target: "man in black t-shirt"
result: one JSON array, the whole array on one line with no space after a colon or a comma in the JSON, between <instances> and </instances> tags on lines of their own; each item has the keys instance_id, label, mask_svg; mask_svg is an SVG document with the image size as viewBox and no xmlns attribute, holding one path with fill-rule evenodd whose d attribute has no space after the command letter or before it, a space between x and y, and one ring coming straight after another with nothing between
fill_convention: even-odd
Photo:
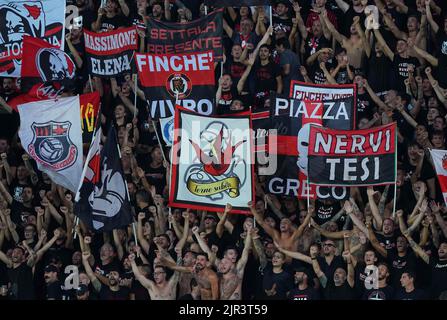
<instances>
[{"instance_id":1,"label":"man in black t-shirt","mask_svg":"<svg viewBox=\"0 0 447 320\"><path fill-rule=\"evenodd\" d=\"M287 272L283 268L285 261L285 256L281 251L277 251L273 254L272 261L272 268L265 271L263 281L264 299L271 299L275 300L280 299L285 299L288 291L292 290L293 282L292 275Z\"/></svg>"},{"instance_id":2,"label":"man in black t-shirt","mask_svg":"<svg viewBox=\"0 0 447 320\"><path fill-rule=\"evenodd\" d=\"M98 15L96 21L92 25L92 30L96 32L105 32L115 30L121 27L124 27L128 25L128 19L124 16L118 13L119 6L120 6L117 0L107 0L106 4L104 8L100 7L98 11Z\"/></svg>"},{"instance_id":3,"label":"man in black t-shirt","mask_svg":"<svg viewBox=\"0 0 447 320\"><path fill-rule=\"evenodd\" d=\"M89 252L84 252L82 258L84 267L95 289L99 294L99 300L128 300L130 291L128 287L121 287L119 284L121 279L120 276L120 270L117 268L110 268L107 277L108 281L108 285L103 285L98 279L97 275L93 271L88 261L90 254Z\"/></svg>"},{"instance_id":4,"label":"man in black t-shirt","mask_svg":"<svg viewBox=\"0 0 447 320\"><path fill-rule=\"evenodd\" d=\"M306 268L295 268L294 281L296 287L289 291L288 296L289 300L320 300L320 296L317 290L313 286L313 277L311 272Z\"/></svg>"},{"instance_id":5,"label":"man in black t-shirt","mask_svg":"<svg viewBox=\"0 0 447 320\"><path fill-rule=\"evenodd\" d=\"M377 287L373 286L376 284L372 284L371 288L365 290L363 296L363 300L391 300L394 296L394 290L387 282L390 275L388 265L385 263L379 263L377 269L378 267L378 280Z\"/></svg>"},{"instance_id":6,"label":"man in black t-shirt","mask_svg":"<svg viewBox=\"0 0 447 320\"><path fill-rule=\"evenodd\" d=\"M402 288L395 293L394 300L424 300L429 299L425 291L420 289L415 288L414 281L415 283L415 275L413 271L406 270L402 275L400 281Z\"/></svg>"},{"instance_id":7,"label":"man in black t-shirt","mask_svg":"<svg viewBox=\"0 0 447 320\"><path fill-rule=\"evenodd\" d=\"M61 283L58 278L58 273L59 271L57 267L53 265L47 265L44 270L44 277L46 285L46 299L49 300L62 300L62 292Z\"/></svg>"},{"instance_id":8,"label":"man in black t-shirt","mask_svg":"<svg viewBox=\"0 0 447 320\"><path fill-rule=\"evenodd\" d=\"M292 29L293 24L292 20L289 15L289 9L287 5L288 1L282 0L280 0L276 2L276 4L275 13L272 20L273 25L273 29L274 29L276 34L276 30L283 30L288 38Z\"/></svg>"},{"instance_id":9,"label":"man in black t-shirt","mask_svg":"<svg viewBox=\"0 0 447 320\"><path fill-rule=\"evenodd\" d=\"M393 66L393 73L395 82L393 82L393 89L398 89L396 90L406 92L406 87L404 81L408 78L409 72L409 68L414 70L421 65L420 64L416 57L410 57L408 54L408 45L405 40L399 39L396 46L396 53L393 58L392 62Z\"/></svg>"},{"instance_id":10,"label":"man in black t-shirt","mask_svg":"<svg viewBox=\"0 0 447 320\"><path fill-rule=\"evenodd\" d=\"M271 55L271 51L268 45L262 45L259 51L259 55L260 61L255 63L253 67L252 73L254 77L255 94L254 99L254 104L256 108L263 108L265 100L269 97L270 91L275 91L280 94L283 90L283 83L281 75L281 70L279 66L270 59Z\"/></svg>"}]
</instances>

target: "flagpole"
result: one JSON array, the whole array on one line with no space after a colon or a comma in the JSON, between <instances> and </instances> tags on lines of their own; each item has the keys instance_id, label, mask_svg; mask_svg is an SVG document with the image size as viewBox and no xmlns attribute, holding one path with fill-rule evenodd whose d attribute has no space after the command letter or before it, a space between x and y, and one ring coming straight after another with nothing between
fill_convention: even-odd
<instances>
[{"instance_id":1,"label":"flagpole","mask_svg":"<svg viewBox=\"0 0 447 320\"><path fill-rule=\"evenodd\" d=\"M208 15L208 9L207 5L204 5L205 15Z\"/></svg>"},{"instance_id":2,"label":"flagpole","mask_svg":"<svg viewBox=\"0 0 447 320\"><path fill-rule=\"evenodd\" d=\"M270 26L274 25L273 24L273 20L272 22L273 18L273 13L272 6L269 7L269 12Z\"/></svg>"},{"instance_id":3,"label":"flagpole","mask_svg":"<svg viewBox=\"0 0 447 320\"><path fill-rule=\"evenodd\" d=\"M135 243L137 247L138 245L137 233L136 231L135 220L132 224L132 227L134 235Z\"/></svg>"},{"instance_id":4,"label":"flagpole","mask_svg":"<svg viewBox=\"0 0 447 320\"><path fill-rule=\"evenodd\" d=\"M93 88L91 76L90 74L88 75L89 79L90 88L91 92L93 92Z\"/></svg>"},{"instance_id":5,"label":"flagpole","mask_svg":"<svg viewBox=\"0 0 447 320\"><path fill-rule=\"evenodd\" d=\"M307 211L309 214L310 210L310 185L309 176L307 176Z\"/></svg>"},{"instance_id":6,"label":"flagpole","mask_svg":"<svg viewBox=\"0 0 447 320\"><path fill-rule=\"evenodd\" d=\"M392 217L395 219L396 212L397 194L397 145L398 141L397 136L397 130L395 130L395 177L394 192L393 211Z\"/></svg>"},{"instance_id":7,"label":"flagpole","mask_svg":"<svg viewBox=\"0 0 447 320\"><path fill-rule=\"evenodd\" d=\"M157 140L161 149L162 153L162 154L164 161L168 162L165 156L163 148L157 131L157 127L155 122L156 121L152 120L152 124L154 127L155 132L156 134Z\"/></svg>"},{"instance_id":8,"label":"flagpole","mask_svg":"<svg viewBox=\"0 0 447 320\"><path fill-rule=\"evenodd\" d=\"M134 117L133 116L134 120L136 118L137 108L137 91L138 89L137 84L138 74L134 74L134 83L135 81L134 86Z\"/></svg>"},{"instance_id":9,"label":"flagpole","mask_svg":"<svg viewBox=\"0 0 447 320\"><path fill-rule=\"evenodd\" d=\"M73 229L73 239L76 239L77 237L76 227L78 226L79 222L79 218L77 215L75 218L75 223Z\"/></svg>"}]
</instances>

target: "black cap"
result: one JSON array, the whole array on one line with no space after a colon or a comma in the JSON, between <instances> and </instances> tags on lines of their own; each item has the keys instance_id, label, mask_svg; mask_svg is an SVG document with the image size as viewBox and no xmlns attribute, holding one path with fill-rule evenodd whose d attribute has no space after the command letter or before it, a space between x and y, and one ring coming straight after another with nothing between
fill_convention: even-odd
<instances>
[{"instance_id":1,"label":"black cap","mask_svg":"<svg viewBox=\"0 0 447 320\"><path fill-rule=\"evenodd\" d=\"M275 5L282 4L286 6L290 5L289 4L288 1L284 0L277 0Z\"/></svg>"},{"instance_id":2,"label":"black cap","mask_svg":"<svg viewBox=\"0 0 447 320\"><path fill-rule=\"evenodd\" d=\"M87 286L83 284L80 284L78 288L76 290L76 295L80 296L86 294L84 293L89 292L89 290Z\"/></svg>"},{"instance_id":3,"label":"black cap","mask_svg":"<svg viewBox=\"0 0 447 320\"><path fill-rule=\"evenodd\" d=\"M298 267L294 269L295 273L300 272L302 272L307 275L308 281L312 281L313 277L313 276L309 269L304 267Z\"/></svg>"},{"instance_id":4,"label":"black cap","mask_svg":"<svg viewBox=\"0 0 447 320\"><path fill-rule=\"evenodd\" d=\"M44 272L57 272L55 273L59 272L58 268L56 266L49 264L51 265L47 265L44 270Z\"/></svg>"},{"instance_id":5,"label":"black cap","mask_svg":"<svg viewBox=\"0 0 447 320\"><path fill-rule=\"evenodd\" d=\"M205 219L209 219L207 218L212 219L216 221L217 221L217 217L216 216L211 214L207 214L205 218Z\"/></svg>"}]
</instances>

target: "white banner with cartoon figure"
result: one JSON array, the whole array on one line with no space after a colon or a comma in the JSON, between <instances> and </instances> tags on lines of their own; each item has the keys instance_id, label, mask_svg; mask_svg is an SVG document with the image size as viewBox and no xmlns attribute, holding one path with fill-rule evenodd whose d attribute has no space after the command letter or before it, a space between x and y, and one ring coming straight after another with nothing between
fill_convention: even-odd
<instances>
[{"instance_id":1,"label":"white banner with cartoon figure","mask_svg":"<svg viewBox=\"0 0 447 320\"><path fill-rule=\"evenodd\" d=\"M63 50L64 46L65 1L66 0L51 0L31 1L33 0L22 1L0 0L0 77L20 77L22 52L23 43L22 39L24 35L29 35L36 38L42 39L54 46Z\"/></svg>"},{"instance_id":2,"label":"white banner with cartoon figure","mask_svg":"<svg viewBox=\"0 0 447 320\"><path fill-rule=\"evenodd\" d=\"M254 150L252 141L250 113L246 113L224 117L204 117L183 108L176 111L174 133L170 201L170 206L177 207L215 211L223 211L227 203L232 204L234 213L248 213L247 203L254 199L253 174Z\"/></svg>"}]
</instances>

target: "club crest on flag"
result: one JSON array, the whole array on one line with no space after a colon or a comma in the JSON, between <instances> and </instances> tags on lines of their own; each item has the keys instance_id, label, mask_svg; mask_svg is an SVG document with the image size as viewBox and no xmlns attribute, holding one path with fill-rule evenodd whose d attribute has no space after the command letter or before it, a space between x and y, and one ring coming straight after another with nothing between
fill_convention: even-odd
<instances>
[{"instance_id":1,"label":"club crest on flag","mask_svg":"<svg viewBox=\"0 0 447 320\"><path fill-rule=\"evenodd\" d=\"M77 158L78 152L76 147L69 138L70 129L72 124L68 121L62 122L57 122L51 121L46 123L33 123L31 128L34 135L32 143L29 145L28 150L29 154L41 164L57 171L68 168L74 164Z\"/></svg>"},{"instance_id":2,"label":"club crest on flag","mask_svg":"<svg viewBox=\"0 0 447 320\"><path fill-rule=\"evenodd\" d=\"M181 100L186 98L190 95L192 87L192 84L190 78L185 74L181 74L177 73L175 74L171 74L167 79L166 84L166 88L168 92L173 98L177 98L177 94L178 95L178 99Z\"/></svg>"},{"instance_id":3,"label":"club crest on flag","mask_svg":"<svg viewBox=\"0 0 447 320\"><path fill-rule=\"evenodd\" d=\"M165 142L168 146L172 146L174 127L174 117L169 117L171 118L165 118L160 120L161 126L162 136Z\"/></svg>"},{"instance_id":4,"label":"club crest on flag","mask_svg":"<svg viewBox=\"0 0 447 320\"><path fill-rule=\"evenodd\" d=\"M447 153L442 159L442 168L447 171Z\"/></svg>"},{"instance_id":5,"label":"club crest on flag","mask_svg":"<svg viewBox=\"0 0 447 320\"><path fill-rule=\"evenodd\" d=\"M74 77L76 68L74 63L69 56L62 51L54 48L42 48L37 52L36 57L36 66L41 78L44 82L51 81L58 81L66 79L73 79Z\"/></svg>"},{"instance_id":6,"label":"club crest on flag","mask_svg":"<svg viewBox=\"0 0 447 320\"><path fill-rule=\"evenodd\" d=\"M223 197L222 193L227 193L229 197L234 198L240 194L239 189L245 182L246 172L244 176L239 176L234 173L235 166L241 165L245 167L245 160L235 157L234 153L237 148L246 141L242 140L232 144L231 138L231 134L227 126L221 122L212 122L200 135L200 142L197 143L191 140L190 141L196 153L200 160L200 164L193 164L186 172L187 189L195 195L214 199Z\"/></svg>"}]
</instances>

